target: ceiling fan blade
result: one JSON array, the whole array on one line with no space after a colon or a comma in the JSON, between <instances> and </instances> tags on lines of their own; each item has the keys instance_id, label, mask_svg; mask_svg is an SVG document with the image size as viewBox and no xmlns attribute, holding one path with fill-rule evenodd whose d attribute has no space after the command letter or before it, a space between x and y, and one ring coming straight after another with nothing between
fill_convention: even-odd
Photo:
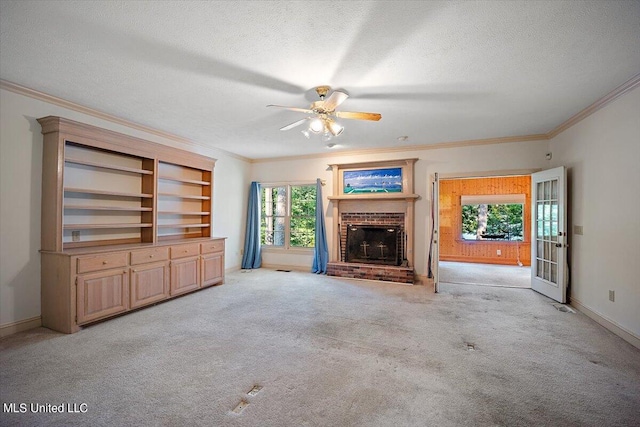
<instances>
[{"instance_id":1,"label":"ceiling fan blade","mask_svg":"<svg viewBox=\"0 0 640 427\"><path fill-rule=\"evenodd\" d=\"M267 105L267 107L274 107L281 108L293 111L302 112L309 114L314 114L314 112L312 110L300 108L277 105L269 104L271 105Z\"/></svg>"},{"instance_id":2,"label":"ceiling fan blade","mask_svg":"<svg viewBox=\"0 0 640 427\"><path fill-rule=\"evenodd\" d=\"M285 131L291 129L300 125L307 121L310 118L305 118L285 126L280 129L281 131Z\"/></svg>"},{"instance_id":3,"label":"ceiling fan blade","mask_svg":"<svg viewBox=\"0 0 640 427\"><path fill-rule=\"evenodd\" d=\"M332 93L324 102L323 106L324 110L328 111L332 111L349 97L346 93L337 90L332 92Z\"/></svg>"},{"instance_id":4,"label":"ceiling fan blade","mask_svg":"<svg viewBox=\"0 0 640 427\"><path fill-rule=\"evenodd\" d=\"M381 118L381 114L377 113L358 112L354 112L336 111L335 116L340 118L349 119L362 120L379 121Z\"/></svg>"}]
</instances>

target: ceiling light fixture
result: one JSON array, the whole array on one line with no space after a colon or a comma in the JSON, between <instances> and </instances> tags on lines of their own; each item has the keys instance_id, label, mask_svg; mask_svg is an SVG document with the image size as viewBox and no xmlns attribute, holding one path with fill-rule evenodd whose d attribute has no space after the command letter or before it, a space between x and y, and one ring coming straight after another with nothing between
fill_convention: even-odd
<instances>
[{"instance_id":1,"label":"ceiling light fixture","mask_svg":"<svg viewBox=\"0 0 640 427\"><path fill-rule=\"evenodd\" d=\"M326 122L326 126L329 130L333 136L338 136L344 131L344 127L332 119L327 119Z\"/></svg>"},{"instance_id":2,"label":"ceiling light fixture","mask_svg":"<svg viewBox=\"0 0 640 427\"><path fill-rule=\"evenodd\" d=\"M321 132L324 128L325 127L323 122L320 118L316 118L310 121L309 130L317 134Z\"/></svg>"},{"instance_id":3,"label":"ceiling light fixture","mask_svg":"<svg viewBox=\"0 0 640 427\"><path fill-rule=\"evenodd\" d=\"M342 134L345 128L340 124L336 122L334 118L352 119L357 120L378 121L382 118L379 113L336 111L337 107L341 105L349 96L347 93L341 90L335 90L328 95L331 89L329 86L319 86L315 88L320 100L312 103L309 108L301 108L270 104L268 107L274 107L306 113L310 116L305 119L299 120L283 127L279 130L284 131L289 130L309 121L308 131L301 131L305 137L309 138L309 132L317 134L321 134L323 141L327 141Z\"/></svg>"}]
</instances>

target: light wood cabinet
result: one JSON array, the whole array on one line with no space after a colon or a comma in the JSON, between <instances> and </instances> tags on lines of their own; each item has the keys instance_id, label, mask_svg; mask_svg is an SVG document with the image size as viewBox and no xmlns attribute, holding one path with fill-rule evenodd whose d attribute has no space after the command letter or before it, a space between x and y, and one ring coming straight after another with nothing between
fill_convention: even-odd
<instances>
[{"instance_id":1,"label":"light wood cabinet","mask_svg":"<svg viewBox=\"0 0 640 427\"><path fill-rule=\"evenodd\" d=\"M218 240L201 244L201 250L202 254L201 259L201 272L202 276L201 281L201 286L204 287L220 283L224 280L224 240Z\"/></svg>"},{"instance_id":2,"label":"light wood cabinet","mask_svg":"<svg viewBox=\"0 0 640 427\"><path fill-rule=\"evenodd\" d=\"M224 254L211 254L207 256L202 256L201 260L202 282L202 287L210 286L217 283L221 283L224 277Z\"/></svg>"},{"instance_id":3,"label":"light wood cabinet","mask_svg":"<svg viewBox=\"0 0 640 427\"><path fill-rule=\"evenodd\" d=\"M77 276L77 323L82 324L126 311L129 307L128 301L129 293L129 271L120 269L118 270L110 270L89 274Z\"/></svg>"},{"instance_id":4,"label":"light wood cabinet","mask_svg":"<svg viewBox=\"0 0 640 427\"><path fill-rule=\"evenodd\" d=\"M109 253L90 256L79 257L77 260L77 273L80 274L95 271L127 266L127 253L117 253Z\"/></svg>"},{"instance_id":5,"label":"light wood cabinet","mask_svg":"<svg viewBox=\"0 0 640 427\"><path fill-rule=\"evenodd\" d=\"M41 247L42 259L42 325L66 333L76 332L83 325L224 281L224 238L212 237L214 159L58 117L39 118L44 138L43 151Z\"/></svg>"},{"instance_id":6,"label":"light wood cabinet","mask_svg":"<svg viewBox=\"0 0 640 427\"><path fill-rule=\"evenodd\" d=\"M171 296L177 295L200 288L199 271L200 273L199 257L193 257L171 261Z\"/></svg>"},{"instance_id":7,"label":"light wood cabinet","mask_svg":"<svg viewBox=\"0 0 640 427\"><path fill-rule=\"evenodd\" d=\"M130 308L137 308L169 298L169 283L168 262L161 262L159 263L137 265L131 268Z\"/></svg>"}]
</instances>

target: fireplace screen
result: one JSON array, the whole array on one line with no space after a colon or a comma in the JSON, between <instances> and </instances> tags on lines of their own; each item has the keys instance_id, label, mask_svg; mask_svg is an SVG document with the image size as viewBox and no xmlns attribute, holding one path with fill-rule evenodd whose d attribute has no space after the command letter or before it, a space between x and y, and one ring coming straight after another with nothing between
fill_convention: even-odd
<instances>
[{"instance_id":1,"label":"fireplace screen","mask_svg":"<svg viewBox=\"0 0 640 427\"><path fill-rule=\"evenodd\" d=\"M390 265L398 266L401 264L402 232L402 227L398 226L366 225L347 225L346 255L345 262Z\"/></svg>"}]
</instances>

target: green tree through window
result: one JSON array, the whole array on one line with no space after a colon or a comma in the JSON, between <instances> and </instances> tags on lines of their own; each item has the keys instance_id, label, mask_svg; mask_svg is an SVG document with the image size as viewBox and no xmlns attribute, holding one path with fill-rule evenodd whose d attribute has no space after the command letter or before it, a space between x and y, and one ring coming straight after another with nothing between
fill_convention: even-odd
<instances>
[{"instance_id":1,"label":"green tree through window","mask_svg":"<svg viewBox=\"0 0 640 427\"><path fill-rule=\"evenodd\" d=\"M501 204L485 205L479 204L477 205L462 205L462 237L466 240L514 240L523 241L523 204Z\"/></svg>"},{"instance_id":2,"label":"green tree through window","mask_svg":"<svg viewBox=\"0 0 640 427\"><path fill-rule=\"evenodd\" d=\"M315 215L316 193L315 185L285 185L281 186L262 186L261 221L261 244L265 246L288 248L298 247L303 248L312 248L315 244Z\"/></svg>"}]
</instances>

